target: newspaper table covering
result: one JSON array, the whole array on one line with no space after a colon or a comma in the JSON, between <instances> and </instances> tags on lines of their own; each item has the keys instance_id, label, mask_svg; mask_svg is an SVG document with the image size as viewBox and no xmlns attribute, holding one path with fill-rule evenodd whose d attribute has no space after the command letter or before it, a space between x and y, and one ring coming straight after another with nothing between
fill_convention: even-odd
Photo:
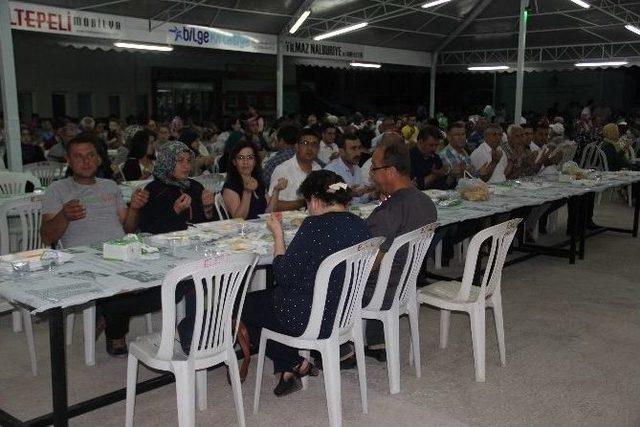
<instances>
[{"instance_id":1,"label":"newspaper table covering","mask_svg":"<svg viewBox=\"0 0 640 427\"><path fill-rule=\"evenodd\" d=\"M159 286L167 271L181 263L204 258L214 259L220 255L243 252L253 252L260 255L259 265L272 263L272 238L263 219L244 221L228 220L194 225L183 231L147 237L149 243L160 248L160 252L151 257L128 262L102 259L102 243L89 247L76 247L65 251L74 255L72 260L55 268L55 272L43 271L30 272L20 276L0 268L0 295L10 300L32 307L34 314L55 307L70 307L123 292ZM598 192L640 181L640 173L623 171L603 173L596 179L583 182L560 182L552 179L511 182L493 187L493 193L488 201L478 202L460 201L454 192L431 193L438 207L438 221L444 225L510 211L523 206L532 206L593 191ZM285 241L289 243L306 215L302 212L285 212L283 219ZM365 218L376 208L376 203L352 206L351 211Z\"/></svg>"}]
</instances>

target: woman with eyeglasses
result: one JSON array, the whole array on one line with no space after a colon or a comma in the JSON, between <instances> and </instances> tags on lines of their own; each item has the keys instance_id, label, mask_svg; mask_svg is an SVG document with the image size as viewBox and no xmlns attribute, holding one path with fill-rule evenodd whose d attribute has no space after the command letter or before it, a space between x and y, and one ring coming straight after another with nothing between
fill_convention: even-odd
<instances>
[{"instance_id":1,"label":"woman with eyeglasses","mask_svg":"<svg viewBox=\"0 0 640 427\"><path fill-rule=\"evenodd\" d=\"M272 212L278 198L279 191L286 187L286 180L280 179L274 188L272 197L267 196L267 189L263 181L263 177L258 148L253 142L243 140L237 144L231 153L227 169L227 178L222 191L222 196L230 216L233 218L256 219L260 214Z\"/></svg>"}]
</instances>

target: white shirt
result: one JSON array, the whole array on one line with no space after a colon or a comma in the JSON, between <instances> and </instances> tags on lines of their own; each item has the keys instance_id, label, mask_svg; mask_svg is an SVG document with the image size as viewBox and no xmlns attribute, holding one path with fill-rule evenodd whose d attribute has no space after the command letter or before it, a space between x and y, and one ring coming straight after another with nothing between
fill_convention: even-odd
<instances>
[{"instance_id":1,"label":"white shirt","mask_svg":"<svg viewBox=\"0 0 640 427\"><path fill-rule=\"evenodd\" d=\"M538 173L540 175L548 175L557 174L558 170L557 165L553 164L542 168ZM543 154L546 153L552 154L555 150L547 145L546 144L543 148L539 148L536 144L538 155L535 161L539 161Z\"/></svg>"},{"instance_id":2,"label":"white shirt","mask_svg":"<svg viewBox=\"0 0 640 427\"><path fill-rule=\"evenodd\" d=\"M326 165L331 161L330 158L333 153L338 151L337 144L334 143L330 145L325 143L324 141L321 141L318 153L318 159Z\"/></svg>"},{"instance_id":3,"label":"white shirt","mask_svg":"<svg viewBox=\"0 0 640 427\"><path fill-rule=\"evenodd\" d=\"M357 165L353 165L353 172L344 162L340 156L326 166L325 169L334 172L342 177L347 184L352 188L361 187L364 183L364 181L361 168ZM353 197L353 203L362 203L368 199L365 195L360 197Z\"/></svg>"},{"instance_id":4,"label":"white shirt","mask_svg":"<svg viewBox=\"0 0 640 427\"><path fill-rule=\"evenodd\" d=\"M477 171L492 160L492 149L485 141L471 153L470 158L473 166ZM507 157L503 152L503 154L495 168L488 182L491 183L506 182L505 170L508 164Z\"/></svg>"},{"instance_id":5,"label":"white shirt","mask_svg":"<svg viewBox=\"0 0 640 427\"><path fill-rule=\"evenodd\" d=\"M370 171L372 164L372 158L370 158L362 165L361 170L364 182L364 185L370 185L373 183L372 182L370 178Z\"/></svg>"},{"instance_id":6,"label":"white shirt","mask_svg":"<svg viewBox=\"0 0 640 427\"><path fill-rule=\"evenodd\" d=\"M288 182L287 187L279 192L279 200L286 201L295 201L300 199L297 193L299 187L307 176L307 173L300 168L296 155L290 159L285 161L275 168L272 175L269 190L269 197L273 196L273 190L278 181L279 178L286 178ZM322 168L314 161L312 165L312 170L319 170Z\"/></svg>"}]
</instances>

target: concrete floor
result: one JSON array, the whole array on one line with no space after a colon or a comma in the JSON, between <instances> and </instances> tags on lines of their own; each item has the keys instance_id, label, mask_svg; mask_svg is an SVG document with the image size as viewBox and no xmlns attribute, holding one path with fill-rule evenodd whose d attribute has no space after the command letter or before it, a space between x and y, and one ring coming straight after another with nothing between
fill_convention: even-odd
<instances>
[{"instance_id":1,"label":"concrete floor","mask_svg":"<svg viewBox=\"0 0 640 427\"><path fill-rule=\"evenodd\" d=\"M462 314L452 315L449 347L443 350L438 348L438 311L425 307L421 309L422 378L416 378L408 363L408 322L401 320L401 393L391 396L388 392L386 365L367 359L369 414L362 415L356 371L345 371L342 375L343 421L348 426L478 425L575 426L640 426L640 318L638 314L640 290L638 285L640 240L622 234L606 233L587 240L587 259L571 266L566 260L540 257L507 268L503 275L503 297L508 365L500 367L492 319L487 320L486 383L475 383L468 317ZM45 322L36 323L35 330L40 374L34 378L30 372L24 335L11 332L9 315L0 318L0 407L21 419L28 419L50 410L48 331ZM323 382L320 377L311 380L309 390L278 399L270 392L276 382L269 376L264 379L260 413L254 416L251 411L255 377L255 358L243 390L247 425L274 426L314 426L327 424ZM81 325L77 325L73 344L69 349L69 399L71 403L124 387L127 360L110 358L104 351L104 337L98 341L97 366L89 367L83 365ZM169 385L137 397L136 422L138 426L177 425L175 386ZM197 414L197 425L237 426L232 396L222 369L209 373L209 408ZM71 425L121 426L124 422L124 402L120 402L72 420ZM601 224L629 226L632 210L616 202L599 207L597 219ZM132 321L132 334L143 333L143 318ZM140 377L155 375L142 367Z\"/></svg>"}]
</instances>

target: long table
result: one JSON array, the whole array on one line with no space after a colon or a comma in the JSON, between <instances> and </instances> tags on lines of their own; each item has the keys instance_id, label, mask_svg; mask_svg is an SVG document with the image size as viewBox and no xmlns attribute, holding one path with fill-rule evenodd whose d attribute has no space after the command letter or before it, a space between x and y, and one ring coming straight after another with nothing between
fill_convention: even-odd
<instances>
[{"instance_id":1,"label":"long table","mask_svg":"<svg viewBox=\"0 0 640 427\"><path fill-rule=\"evenodd\" d=\"M0 425L46 425L67 426L68 419L124 399L124 389L69 406L67 399L67 380L63 313L64 309L88 303L123 292L133 292L158 286L169 269L181 263L202 258L207 244L203 242L211 237L214 243L207 248L207 254L215 253L254 252L260 255L259 264L264 267L272 262L270 237L263 220L240 222L231 220L199 225L183 233L192 245L183 247L163 247L156 259L145 259L132 262L110 261L102 258L101 245L67 249L74 256L71 261L58 267L53 275L48 272L33 272L17 279L11 272L0 270L0 295L17 304L30 308L34 314L46 316L49 322L53 412L25 422L21 421L0 408ZM588 194L640 182L640 173L604 173L599 181L580 183L567 183L555 181L527 181L498 186L488 201L474 202L463 201L455 206L438 208L438 222L443 226L509 212L527 206L535 206L566 198L579 210L583 199ZM575 227L571 239L569 252L575 262L576 243L582 244L579 253L584 257L584 227ZM171 382L170 376L164 375L138 384L138 392L144 392ZM302 214L292 213L285 216L285 239L290 240L296 232L293 218ZM629 230L612 229L614 231L626 231L637 237L639 205L636 198L633 228ZM355 207L354 212L365 217L375 208L375 203Z\"/></svg>"}]
</instances>

